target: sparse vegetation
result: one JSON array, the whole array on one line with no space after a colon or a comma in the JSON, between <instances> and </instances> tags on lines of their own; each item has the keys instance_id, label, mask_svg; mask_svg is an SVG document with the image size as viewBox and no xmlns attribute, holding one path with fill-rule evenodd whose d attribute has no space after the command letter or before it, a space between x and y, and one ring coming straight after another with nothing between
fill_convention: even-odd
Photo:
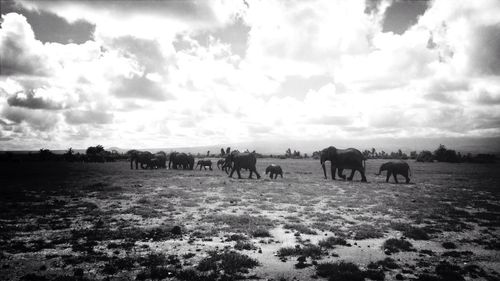
<instances>
[{"instance_id":1,"label":"sparse vegetation","mask_svg":"<svg viewBox=\"0 0 500 281\"><path fill-rule=\"evenodd\" d=\"M408 241L403 239L389 238L391 239L386 240L383 245L382 248L387 250L391 252L392 253L396 253L402 251L414 251L413 245Z\"/></svg>"},{"instance_id":2,"label":"sparse vegetation","mask_svg":"<svg viewBox=\"0 0 500 281\"><path fill-rule=\"evenodd\" d=\"M330 262L326 263L321 263L317 265L316 270L318 276L327 278L331 281L362 281L366 278L364 274L359 268L356 264L349 262L342 261L333 263Z\"/></svg>"},{"instance_id":3,"label":"sparse vegetation","mask_svg":"<svg viewBox=\"0 0 500 281\"><path fill-rule=\"evenodd\" d=\"M324 248L328 248L332 249L335 248L335 245L346 245L347 243L347 241L345 239L337 237L328 237L328 238L321 240L318 243L319 246Z\"/></svg>"}]
</instances>

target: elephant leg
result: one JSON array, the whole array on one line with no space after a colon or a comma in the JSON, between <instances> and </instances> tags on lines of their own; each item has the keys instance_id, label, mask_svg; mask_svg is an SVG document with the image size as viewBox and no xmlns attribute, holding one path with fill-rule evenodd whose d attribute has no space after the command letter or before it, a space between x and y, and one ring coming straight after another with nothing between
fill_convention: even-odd
<instances>
[{"instance_id":1,"label":"elephant leg","mask_svg":"<svg viewBox=\"0 0 500 281\"><path fill-rule=\"evenodd\" d=\"M276 173L274 179L277 179L278 175L278 173Z\"/></svg>"},{"instance_id":2,"label":"elephant leg","mask_svg":"<svg viewBox=\"0 0 500 281\"><path fill-rule=\"evenodd\" d=\"M348 178L349 181L352 181L353 178L356 170L354 169L352 169L351 172L351 174Z\"/></svg>"},{"instance_id":3,"label":"elephant leg","mask_svg":"<svg viewBox=\"0 0 500 281\"><path fill-rule=\"evenodd\" d=\"M283 173L280 173L281 178L283 178Z\"/></svg>"},{"instance_id":4,"label":"elephant leg","mask_svg":"<svg viewBox=\"0 0 500 281\"><path fill-rule=\"evenodd\" d=\"M338 169L337 173L340 179L341 177L344 181L346 178L347 177L343 174L343 170L342 168L338 168Z\"/></svg>"},{"instance_id":5,"label":"elephant leg","mask_svg":"<svg viewBox=\"0 0 500 281\"><path fill-rule=\"evenodd\" d=\"M232 178L232 176L235 170L234 166L231 170L230 174L229 172L229 177ZM227 174L227 171L226 172Z\"/></svg>"},{"instance_id":6,"label":"elephant leg","mask_svg":"<svg viewBox=\"0 0 500 281\"><path fill-rule=\"evenodd\" d=\"M336 169L334 165L331 165L331 168L332 180L335 180L335 176L336 178L335 174L336 170L335 172Z\"/></svg>"},{"instance_id":7,"label":"elephant leg","mask_svg":"<svg viewBox=\"0 0 500 281\"><path fill-rule=\"evenodd\" d=\"M362 178L361 181L362 182L367 182L367 180L365 174L365 168L363 167L362 166L359 170L360 173Z\"/></svg>"},{"instance_id":8,"label":"elephant leg","mask_svg":"<svg viewBox=\"0 0 500 281\"><path fill-rule=\"evenodd\" d=\"M138 167L138 162L139 161L135 160L135 168L137 171Z\"/></svg>"},{"instance_id":9,"label":"elephant leg","mask_svg":"<svg viewBox=\"0 0 500 281\"><path fill-rule=\"evenodd\" d=\"M253 178L252 177L253 172L254 171L250 170L249 179Z\"/></svg>"},{"instance_id":10,"label":"elephant leg","mask_svg":"<svg viewBox=\"0 0 500 281\"><path fill-rule=\"evenodd\" d=\"M391 175L391 172L389 171L388 170L386 178L386 182L388 182Z\"/></svg>"},{"instance_id":11,"label":"elephant leg","mask_svg":"<svg viewBox=\"0 0 500 281\"><path fill-rule=\"evenodd\" d=\"M236 170L238 175L238 179L239 179L243 178L241 176L241 171L240 173L241 168L238 167Z\"/></svg>"},{"instance_id":12,"label":"elephant leg","mask_svg":"<svg viewBox=\"0 0 500 281\"><path fill-rule=\"evenodd\" d=\"M209 166L209 170L212 171L213 171L212 166Z\"/></svg>"},{"instance_id":13,"label":"elephant leg","mask_svg":"<svg viewBox=\"0 0 500 281\"><path fill-rule=\"evenodd\" d=\"M260 179L261 177L259 173L257 171L255 167L254 167L251 169L250 170L254 169L253 170L256 175L257 175L257 179Z\"/></svg>"},{"instance_id":14,"label":"elephant leg","mask_svg":"<svg viewBox=\"0 0 500 281\"><path fill-rule=\"evenodd\" d=\"M393 177L396 183L398 183L397 177L397 173L395 172L393 172Z\"/></svg>"},{"instance_id":15,"label":"elephant leg","mask_svg":"<svg viewBox=\"0 0 500 281\"><path fill-rule=\"evenodd\" d=\"M273 173L271 171L270 176L270 178L273 179Z\"/></svg>"}]
</instances>

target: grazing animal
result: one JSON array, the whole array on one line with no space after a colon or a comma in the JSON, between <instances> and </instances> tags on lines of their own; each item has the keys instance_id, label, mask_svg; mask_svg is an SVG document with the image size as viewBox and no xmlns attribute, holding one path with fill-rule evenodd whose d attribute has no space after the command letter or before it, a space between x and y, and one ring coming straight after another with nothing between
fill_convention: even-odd
<instances>
[{"instance_id":1,"label":"grazing animal","mask_svg":"<svg viewBox=\"0 0 500 281\"><path fill-rule=\"evenodd\" d=\"M212 161L210 160L200 160L197 162L196 169L199 165L201 171L202 167L203 167L206 171L208 166L209 170L212 170Z\"/></svg>"},{"instance_id":2,"label":"grazing animal","mask_svg":"<svg viewBox=\"0 0 500 281\"><path fill-rule=\"evenodd\" d=\"M191 158L186 154L184 153L172 152L169 157L169 170L170 168L174 169L178 169L179 167L185 170L189 169L193 170L194 158L193 158L191 163Z\"/></svg>"},{"instance_id":3,"label":"grazing animal","mask_svg":"<svg viewBox=\"0 0 500 281\"><path fill-rule=\"evenodd\" d=\"M134 150L130 152L130 167L132 170L135 162L135 169L138 169L139 163L141 168L141 169L145 169L150 168L151 164L151 159L153 158L153 154L149 152L145 151L146 152Z\"/></svg>"},{"instance_id":4,"label":"grazing animal","mask_svg":"<svg viewBox=\"0 0 500 281\"><path fill-rule=\"evenodd\" d=\"M283 173L282 169L279 165L271 164L266 169L265 173L267 176L268 172L270 174L270 178L273 179L273 175L275 180L280 174L281 178L283 178Z\"/></svg>"},{"instance_id":5,"label":"grazing animal","mask_svg":"<svg viewBox=\"0 0 500 281\"><path fill-rule=\"evenodd\" d=\"M379 173L375 175L380 175L383 171L387 171L386 180L386 182L388 182L391 175L392 175L396 183L398 183L397 176L399 174L405 177L407 183L411 182L410 181L409 175L411 175L411 171L409 166L406 162L402 161L391 161L389 162L384 163L380 166Z\"/></svg>"},{"instance_id":6,"label":"grazing animal","mask_svg":"<svg viewBox=\"0 0 500 281\"><path fill-rule=\"evenodd\" d=\"M226 165L232 165L231 171L228 177L232 177L233 173L236 171L240 180L241 178L240 170L243 169L241 168L250 170L249 178L252 178L252 174L255 173L258 179L260 179L260 175L256 169L256 157L254 153L240 153L234 150L226 159Z\"/></svg>"},{"instance_id":7,"label":"grazing animal","mask_svg":"<svg viewBox=\"0 0 500 281\"><path fill-rule=\"evenodd\" d=\"M345 175L342 174L343 169L350 169L352 170L351 174L348 178L348 180L352 180L354 175L356 171L360 172L362 178L361 182L366 182L365 171L365 167L364 163L366 159L363 155L359 150L353 148L343 149L338 149L332 146L331 146L322 150L320 156L320 161L324 174L325 180L327 177L325 164L326 160L331 162L331 169L332 179L335 180L335 170L338 169L338 173L339 177L345 179Z\"/></svg>"},{"instance_id":8,"label":"grazing animal","mask_svg":"<svg viewBox=\"0 0 500 281\"><path fill-rule=\"evenodd\" d=\"M225 159L219 159L217 162L217 168L219 169L223 168L223 167L225 163Z\"/></svg>"}]
</instances>

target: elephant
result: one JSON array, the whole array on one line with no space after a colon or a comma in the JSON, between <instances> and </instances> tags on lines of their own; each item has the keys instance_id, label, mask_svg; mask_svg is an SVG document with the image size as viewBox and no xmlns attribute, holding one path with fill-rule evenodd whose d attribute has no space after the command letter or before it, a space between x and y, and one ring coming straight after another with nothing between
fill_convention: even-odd
<instances>
[{"instance_id":1,"label":"elephant","mask_svg":"<svg viewBox=\"0 0 500 281\"><path fill-rule=\"evenodd\" d=\"M172 152L169 157L169 169L177 169L181 166L183 170L192 169L193 165L191 164L190 159L187 154L184 153ZM194 162L194 157L193 159L193 164Z\"/></svg>"},{"instance_id":2,"label":"elephant","mask_svg":"<svg viewBox=\"0 0 500 281\"><path fill-rule=\"evenodd\" d=\"M155 153L150 160L149 167L147 167L151 169L166 168L166 164L167 156L165 152L161 151L156 153Z\"/></svg>"},{"instance_id":3,"label":"elephant","mask_svg":"<svg viewBox=\"0 0 500 281\"><path fill-rule=\"evenodd\" d=\"M209 170L212 170L212 161L210 160L198 160L196 167L196 169L199 165L201 171L202 167L203 168L206 170L208 166Z\"/></svg>"},{"instance_id":4,"label":"elephant","mask_svg":"<svg viewBox=\"0 0 500 281\"><path fill-rule=\"evenodd\" d=\"M187 169L192 170L194 169L194 156L192 154L188 153L187 155L187 159L188 165Z\"/></svg>"},{"instance_id":5,"label":"elephant","mask_svg":"<svg viewBox=\"0 0 500 281\"><path fill-rule=\"evenodd\" d=\"M223 168L225 163L225 159L219 159L217 162L217 168L219 169Z\"/></svg>"},{"instance_id":6,"label":"elephant","mask_svg":"<svg viewBox=\"0 0 500 281\"><path fill-rule=\"evenodd\" d=\"M240 169L249 169L250 173L249 178L252 178L252 174L255 173L258 179L260 179L260 175L256 169L256 158L254 153L240 153L234 150L226 159L226 166L232 165L231 171L228 177L232 177L233 173L236 171L240 180L241 178Z\"/></svg>"},{"instance_id":7,"label":"elephant","mask_svg":"<svg viewBox=\"0 0 500 281\"><path fill-rule=\"evenodd\" d=\"M280 174L281 178L283 178L283 173L282 169L279 165L271 164L266 169L265 173L267 176L268 172L270 174L270 178L273 179L273 175L275 180Z\"/></svg>"},{"instance_id":8,"label":"elephant","mask_svg":"<svg viewBox=\"0 0 500 281\"><path fill-rule=\"evenodd\" d=\"M358 150L353 148L343 149L338 149L332 146L331 146L322 150L320 156L320 161L324 174L325 180L327 177L325 164L326 160L331 162L331 169L332 179L335 180L335 170L338 169L338 173L339 177L345 179L345 175L342 174L343 169L350 169L352 170L351 174L348 178L348 180L352 180L354 175L356 171L360 172L362 178L361 182L366 182L365 171L365 167L364 163L366 159L362 153Z\"/></svg>"},{"instance_id":9,"label":"elephant","mask_svg":"<svg viewBox=\"0 0 500 281\"><path fill-rule=\"evenodd\" d=\"M411 177L411 171L409 166L406 162L402 161L391 161L389 162L384 163L380 166L379 173L375 175L380 175L383 171L387 171L386 182L388 182L391 175L392 175L396 183L398 183L397 176L399 174L405 177L407 185L410 181L409 174Z\"/></svg>"},{"instance_id":10,"label":"elephant","mask_svg":"<svg viewBox=\"0 0 500 281\"><path fill-rule=\"evenodd\" d=\"M145 151L140 151L134 150L130 152L130 168L133 169L133 164L135 161L135 169L138 169L139 163L142 170L150 167L151 165L151 159L153 158L153 154L151 152Z\"/></svg>"}]
</instances>

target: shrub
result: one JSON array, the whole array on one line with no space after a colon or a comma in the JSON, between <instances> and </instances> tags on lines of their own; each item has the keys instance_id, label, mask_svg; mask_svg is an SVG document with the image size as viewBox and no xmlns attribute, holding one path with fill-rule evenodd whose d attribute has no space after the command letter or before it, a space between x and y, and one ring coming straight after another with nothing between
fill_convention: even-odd
<instances>
[{"instance_id":1,"label":"shrub","mask_svg":"<svg viewBox=\"0 0 500 281\"><path fill-rule=\"evenodd\" d=\"M363 281L365 278L363 272L359 269L357 265L349 262L342 261L340 262L331 263L331 262L319 264L316 269L317 275L323 277L328 278L332 281Z\"/></svg>"},{"instance_id":2,"label":"shrub","mask_svg":"<svg viewBox=\"0 0 500 281\"><path fill-rule=\"evenodd\" d=\"M394 253L402 251L413 251L413 245L409 242L403 239L389 238L391 239L386 240L381 248L389 250L390 252L394 252Z\"/></svg>"}]
</instances>

